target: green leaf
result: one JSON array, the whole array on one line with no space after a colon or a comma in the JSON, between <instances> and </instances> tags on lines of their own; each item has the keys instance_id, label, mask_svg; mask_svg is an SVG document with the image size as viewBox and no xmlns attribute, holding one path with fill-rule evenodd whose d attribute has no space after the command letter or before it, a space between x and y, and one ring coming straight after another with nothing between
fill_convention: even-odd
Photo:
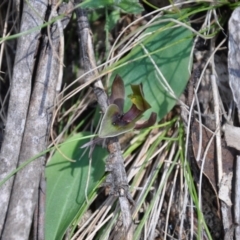
<instances>
[{"instance_id":1,"label":"green leaf","mask_svg":"<svg viewBox=\"0 0 240 240\"><path fill-rule=\"evenodd\" d=\"M137 0L95 0L85 0L84 2L79 5L82 8L93 8L95 9L105 7L110 7L110 8L114 7L118 7L122 10L128 13L137 14L141 13L143 11L143 7L139 4ZM115 15L111 16L112 20L115 21L119 18L120 15L117 14L120 14L116 12L112 13ZM113 27L114 21L112 25L111 23L111 27Z\"/></svg>"},{"instance_id":2,"label":"green leaf","mask_svg":"<svg viewBox=\"0 0 240 240\"><path fill-rule=\"evenodd\" d=\"M46 235L45 233L46 240L61 240L65 232L72 222L80 209L86 201L85 196L85 191L87 186L89 165L89 153L84 149L80 149L81 145L85 144L89 140L81 140L81 138L90 134L90 133L83 132L69 138L59 149L69 158L76 160L76 162L71 162L67 160L57 150L46 168L47 189L46 212L46 221L45 225ZM93 152L92 163L88 185L88 194L92 193L100 180L103 177L105 165L104 160L107 154L105 150L100 147L96 146Z\"/></svg>"},{"instance_id":3,"label":"green leaf","mask_svg":"<svg viewBox=\"0 0 240 240\"><path fill-rule=\"evenodd\" d=\"M112 0L96 0L98 1L94 0L85 0L84 2L80 4L80 7L83 8L99 8L103 7L112 6L113 3L114 5L114 1Z\"/></svg>"},{"instance_id":4,"label":"green leaf","mask_svg":"<svg viewBox=\"0 0 240 240\"><path fill-rule=\"evenodd\" d=\"M120 12L117 8L117 10L114 10L110 12L108 21L109 25L109 30L111 31L115 26L117 22L120 18Z\"/></svg>"},{"instance_id":5,"label":"green leaf","mask_svg":"<svg viewBox=\"0 0 240 240\"><path fill-rule=\"evenodd\" d=\"M177 97L179 97L183 91L186 85L190 75L188 67L191 66L191 60L190 56L192 45L193 44L191 31L182 26L177 26L165 17L163 23L156 23L156 25L150 27L144 32L141 34L147 36L142 43L143 46L138 45L132 49L130 53L115 64L110 68L115 68L112 75L110 83L111 84L114 77L117 73L121 76L124 82L126 95L130 95L131 91L130 85L143 83L144 98L151 104L151 108L145 113L143 118L146 120L150 117L151 112L156 112L159 120L161 119L172 109L176 102L174 98L166 88L163 79L158 73L148 55L149 54L158 67ZM125 101L124 111L128 110L132 104L131 101ZM145 52L144 48L147 50L148 54ZM173 16L168 16L169 18L173 18ZM145 33L153 33L147 35Z\"/></svg>"},{"instance_id":6,"label":"green leaf","mask_svg":"<svg viewBox=\"0 0 240 240\"><path fill-rule=\"evenodd\" d=\"M122 0L117 2L119 2L120 3L116 5L121 8L123 10L128 13L137 14L141 13L144 9L143 8L139 3L138 1L130 0Z\"/></svg>"}]
</instances>

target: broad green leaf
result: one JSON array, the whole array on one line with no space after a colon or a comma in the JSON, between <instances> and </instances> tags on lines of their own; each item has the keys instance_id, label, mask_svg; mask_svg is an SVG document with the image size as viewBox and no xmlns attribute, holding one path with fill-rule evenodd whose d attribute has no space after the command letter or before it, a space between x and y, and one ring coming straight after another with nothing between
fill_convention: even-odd
<instances>
[{"instance_id":1,"label":"broad green leaf","mask_svg":"<svg viewBox=\"0 0 240 240\"><path fill-rule=\"evenodd\" d=\"M143 83L144 98L150 103L151 107L144 115L143 119L148 119L151 113L152 112L156 112L159 120L165 116L172 108L175 105L176 101L168 89L167 91L162 77L158 73L151 60L145 51L150 55L155 63L156 64L177 98L181 95L186 85L190 75L189 70L189 66L191 66L191 57L190 57L192 45L193 44L191 31L182 26L175 26L177 25L169 20L168 22L165 17L163 22L150 27L144 32L141 34L147 36L143 42L132 49L130 53L111 67L117 69L113 71L110 84L117 73L123 79L127 96L131 93L130 85ZM129 109L132 103L128 99L125 103L124 109L125 111ZM168 16L169 18L173 18L173 16ZM145 33L153 33L147 35Z\"/></svg>"},{"instance_id":2,"label":"broad green leaf","mask_svg":"<svg viewBox=\"0 0 240 240\"><path fill-rule=\"evenodd\" d=\"M84 2L80 4L81 8L92 8L111 7L118 7L124 11L128 13L130 13L137 14L142 12L143 11L143 7L139 4L137 0L85 0Z\"/></svg>"},{"instance_id":3,"label":"broad green leaf","mask_svg":"<svg viewBox=\"0 0 240 240\"><path fill-rule=\"evenodd\" d=\"M118 9L116 10L111 11L108 17L109 30L111 31L116 25L117 22L120 18L120 12Z\"/></svg>"},{"instance_id":4,"label":"broad green leaf","mask_svg":"<svg viewBox=\"0 0 240 240\"><path fill-rule=\"evenodd\" d=\"M61 240L66 230L72 222L81 207L86 202L85 193L87 185L89 166L89 153L84 149L79 148L88 141L89 139L81 140L81 138L90 134L90 133L83 132L69 138L59 149L69 158L76 160L76 162L71 162L67 160L57 150L46 168L47 190L46 199L46 222L45 226L46 234L46 240ZM88 194L92 193L103 175L105 166L104 159L107 155L106 151L100 147L96 146L93 152L92 163L88 185Z\"/></svg>"},{"instance_id":5,"label":"broad green leaf","mask_svg":"<svg viewBox=\"0 0 240 240\"><path fill-rule=\"evenodd\" d=\"M114 5L114 1L112 0L96 0L98 1L94 0L85 0L84 2L80 4L80 7L83 8L98 8L103 7L112 6L113 3Z\"/></svg>"},{"instance_id":6,"label":"broad green leaf","mask_svg":"<svg viewBox=\"0 0 240 240\"><path fill-rule=\"evenodd\" d=\"M130 0L120 0L122 1L117 1L119 2L118 7L119 7L123 10L128 13L138 14L142 12L144 10L142 6L141 5L138 1Z\"/></svg>"}]
</instances>

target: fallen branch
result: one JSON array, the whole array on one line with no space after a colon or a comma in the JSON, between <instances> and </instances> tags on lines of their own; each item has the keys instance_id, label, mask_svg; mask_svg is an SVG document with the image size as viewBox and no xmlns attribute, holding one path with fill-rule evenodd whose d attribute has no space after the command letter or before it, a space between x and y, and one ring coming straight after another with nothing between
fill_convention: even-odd
<instances>
[{"instance_id":1,"label":"fallen branch","mask_svg":"<svg viewBox=\"0 0 240 240\"><path fill-rule=\"evenodd\" d=\"M129 191L129 187L126 172L124 166L124 160L121 152L121 148L117 137L112 138L107 138L107 147L109 154L108 159L106 163L106 170L109 174L106 180L106 186L110 195L118 196L119 202L120 204L123 222L123 227L125 234L124 239L132 239L132 218L130 208L130 202L133 203L133 201ZM96 65L93 48L92 41L91 33L86 13L83 9L77 7L76 12L78 24L78 32L80 48L80 52L82 64L84 71L89 73L85 79L85 83L93 78L98 76L98 71L94 69L96 69ZM103 113L105 112L108 106L108 98L104 90L101 80L97 79L92 85L95 94L99 105ZM76 5L82 1L74 0Z\"/></svg>"},{"instance_id":2,"label":"fallen branch","mask_svg":"<svg viewBox=\"0 0 240 240\"><path fill-rule=\"evenodd\" d=\"M2 144L0 156L1 156L0 167L0 180L4 179L7 175L15 169L18 163L26 123L31 91L31 87L32 75L35 63L35 53L38 43L38 38L40 34L40 30L36 31L32 31L30 34L19 37L17 47L12 79L11 88L5 132L4 139ZM23 32L43 24L43 20L47 9L48 0L45 0L40 2L33 1L25 2L24 4L21 22L20 32ZM0 236L2 235L3 227L6 227L5 221L9 205L12 189L14 176L0 187ZM38 9L38 15L37 17L34 9ZM12 228L11 232L15 232Z\"/></svg>"},{"instance_id":3,"label":"fallen branch","mask_svg":"<svg viewBox=\"0 0 240 240\"><path fill-rule=\"evenodd\" d=\"M16 168L17 164L19 165L24 164L27 160L45 150L48 145L49 128L54 104L57 92L58 79L60 66L59 59L53 53L59 51L60 39L61 31L57 28L58 24L54 23L50 28L50 34L48 37L44 28L41 32L37 31L19 38L15 62L13 80L11 92L5 136L2 148L1 157L5 158L10 167L0 169L5 170L5 174L0 173L3 177ZM16 173L13 185L12 182L13 178L4 183L0 190L2 198L0 198L1 212L0 220L1 224L0 234L2 239L28 239L32 225L34 226L33 237L30 239L44 239L44 210L45 206L44 167L46 159L45 156L41 156ZM21 32L43 24L47 10L48 1L39 3L34 1L24 2ZM52 45L49 44L49 38L52 38ZM34 212L35 213L34 224L32 224ZM64 7L58 11L65 11ZM37 10L40 15L35 15ZM65 24L68 18L64 18Z\"/></svg>"}]
</instances>

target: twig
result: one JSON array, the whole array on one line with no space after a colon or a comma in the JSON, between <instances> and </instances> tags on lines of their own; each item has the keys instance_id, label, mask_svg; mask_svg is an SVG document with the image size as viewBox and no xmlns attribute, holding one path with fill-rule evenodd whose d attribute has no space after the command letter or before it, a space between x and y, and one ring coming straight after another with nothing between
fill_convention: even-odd
<instances>
[{"instance_id":1,"label":"twig","mask_svg":"<svg viewBox=\"0 0 240 240\"><path fill-rule=\"evenodd\" d=\"M53 51L53 55L59 60L60 68L59 67L58 83L56 89L59 92L61 89L63 73L63 69L64 63L63 64L64 56L64 42L63 25L61 19L58 19L57 21L57 25L59 33L60 43L59 47L58 52L54 50L53 42L51 38L51 30L50 32L51 25L49 25L47 26L47 30L49 38L49 42ZM49 21L51 21L53 17L57 17L58 15L57 9L61 6L62 2L62 0L56 1L58 0L52 0L52 10L49 17ZM70 1L70 3L69 6L71 3Z\"/></svg>"},{"instance_id":2,"label":"twig","mask_svg":"<svg viewBox=\"0 0 240 240\"><path fill-rule=\"evenodd\" d=\"M129 200L132 204L133 201L131 196L129 190L128 182L124 165L124 160L121 151L120 145L117 137L107 139L107 148L109 153L109 157L106 163L106 169L109 173L108 178L107 176L106 184L109 190L109 194L114 195L119 197L119 201L122 215L124 231L125 233L124 239L132 239L132 218L130 209L130 205ZM83 67L85 72L92 70L85 78L85 82L90 81L92 77L98 76L98 71L96 70L96 66L92 42L91 32L89 28L89 25L86 13L83 9L77 7L76 12L78 24L78 31L80 47L81 61ZM103 113L105 112L108 106L108 98L103 88L101 80L97 79L93 84L93 90L96 96L99 105ZM75 0L75 6L82 1L79 0Z\"/></svg>"},{"instance_id":3,"label":"twig","mask_svg":"<svg viewBox=\"0 0 240 240\"><path fill-rule=\"evenodd\" d=\"M235 239L240 239L240 204L239 206L240 198L240 157L238 154L236 161L236 167L235 171L236 175L235 180L235 191L234 208L234 214L235 224L237 224L237 226L235 230Z\"/></svg>"},{"instance_id":4,"label":"twig","mask_svg":"<svg viewBox=\"0 0 240 240\"><path fill-rule=\"evenodd\" d=\"M222 178L223 173L222 162L222 155L221 140L221 136L220 127L221 127L219 114L220 112L220 110L218 98L219 97L218 93L218 89L215 75L211 75L211 82L213 94L214 104L214 108L216 123L216 142L217 158L218 176L218 184L219 184Z\"/></svg>"}]
</instances>

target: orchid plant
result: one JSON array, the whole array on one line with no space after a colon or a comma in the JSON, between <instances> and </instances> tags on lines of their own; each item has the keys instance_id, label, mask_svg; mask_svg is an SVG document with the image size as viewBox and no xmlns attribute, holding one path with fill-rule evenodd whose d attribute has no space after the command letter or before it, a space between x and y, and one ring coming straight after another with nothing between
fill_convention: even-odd
<instances>
[{"instance_id":1,"label":"orchid plant","mask_svg":"<svg viewBox=\"0 0 240 240\"><path fill-rule=\"evenodd\" d=\"M114 137L120 135L133 129L142 129L151 126L155 124L158 115L154 112L152 112L148 120L142 123L137 122L142 117L144 112L151 108L150 104L146 100L143 93L142 84L135 85L131 85L132 94L128 96L131 100L132 104L131 108L125 113L123 112L125 95L125 89L124 84L122 78L118 75L116 75L111 88L111 94L109 98L109 105L103 117L100 127L99 133L99 137L102 138Z\"/></svg>"}]
</instances>

